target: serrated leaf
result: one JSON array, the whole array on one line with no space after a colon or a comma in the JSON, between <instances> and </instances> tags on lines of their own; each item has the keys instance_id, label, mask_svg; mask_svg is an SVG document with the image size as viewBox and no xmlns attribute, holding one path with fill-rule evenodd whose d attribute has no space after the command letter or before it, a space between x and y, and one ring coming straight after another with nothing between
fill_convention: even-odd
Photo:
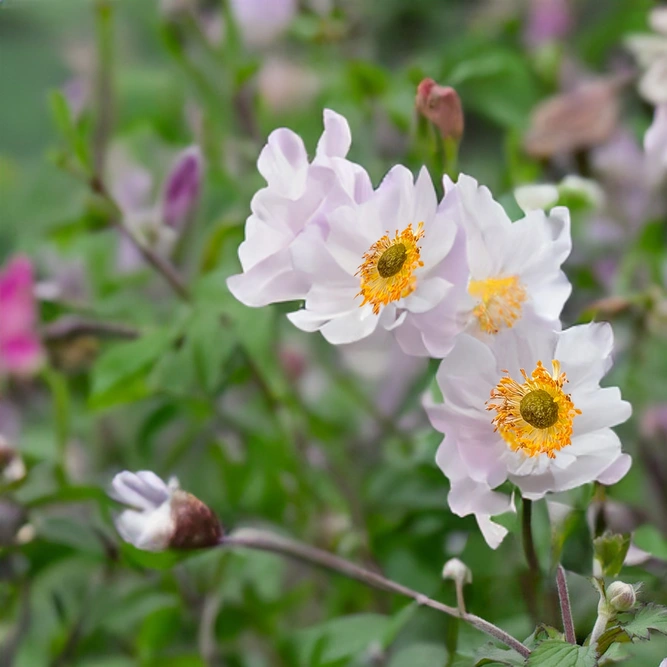
<instances>
[{"instance_id":1,"label":"serrated leaf","mask_svg":"<svg viewBox=\"0 0 667 667\"><path fill-rule=\"evenodd\" d=\"M525 663L526 667L596 667L597 663L595 647L583 647L556 640L546 640L535 649L528 658Z\"/></svg>"},{"instance_id":2,"label":"serrated leaf","mask_svg":"<svg viewBox=\"0 0 667 667\"><path fill-rule=\"evenodd\" d=\"M630 534L614 534L606 531L603 535L594 540L594 547L595 557L598 561L601 567L604 576L613 577L617 576L621 569L630 545Z\"/></svg>"},{"instance_id":3,"label":"serrated leaf","mask_svg":"<svg viewBox=\"0 0 667 667\"><path fill-rule=\"evenodd\" d=\"M611 646L616 643L626 643L631 641L631 638L625 630L621 626L617 625L609 628L601 635L597 642L597 650L599 655L604 655Z\"/></svg>"},{"instance_id":4,"label":"serrated leaf","mask_svg":"<svg viewBox=\"0 0 667 667\"><path fill-rule=\"evenodd\" d=\"M556 639L560 641L564 641L564 636L562 632L555 628L544 624L540 624L536 628L534 632L523 642L528 648L533 649L543 642L549 639Z\"/></svg>"},{"instance_id":5,"label":"serrated leaf","mask_svg":"<svg viewBox=\"0 0 667 667\"><path fill-rule=\"evenodd\" d=\"M667 634L667 607L650 603L639 608L630 620L626 622L621 622L621 626L630 637L645 640L650 639L650 630L654 630L663 634ZM632 616L631 614L624 614L623 619L627 616Z\"/></svg>"},{"instance_id":6,"label":"serrated leaf","mask_svg":"<svg viewBox=\"0 0 667 667\"><path fill-rule=\"evenodd\" d=\"M496 646L489 642L476 651L475 656L475 667L480 667L484 665L505 665L509 667L522 667L525 663L524 657L512 649L507 649Z\"/></svg>"}]
</instances>

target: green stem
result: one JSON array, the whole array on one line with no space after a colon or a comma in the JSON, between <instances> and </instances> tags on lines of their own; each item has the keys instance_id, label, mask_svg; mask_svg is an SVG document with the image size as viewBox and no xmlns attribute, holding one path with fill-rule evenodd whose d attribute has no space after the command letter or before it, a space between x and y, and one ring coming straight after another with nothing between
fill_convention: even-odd
<instances>
[{"instance_id":1,"label":"green stem","mask_svg":"<svg viewBox=\"0 0 667 667\"><path fill-rule=\"evenodd\" d=\"M70 436L71 418L71 402L67 379L59 372L48 366L42 372L42 376L49 388L52 396L55 427L56 453L56 475L62 486L68 483L66 462L67 448Z\"/></svg>"}]
</instances>

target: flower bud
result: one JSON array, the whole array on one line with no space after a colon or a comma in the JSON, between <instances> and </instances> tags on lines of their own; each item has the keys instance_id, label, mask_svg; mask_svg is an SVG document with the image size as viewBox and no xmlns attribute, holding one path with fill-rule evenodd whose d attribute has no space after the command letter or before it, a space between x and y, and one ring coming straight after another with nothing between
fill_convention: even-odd
<instances>
[{"instance_id":1,"label":"flower bud","mask_svg":"<svg viewBox=\"0 0 667 667\"><path fill-rule=\"evenodd\" d=\"M443 138L451 138L457 141L461 139L464 129L464 116L461 101L457 92L451 87L444 87L437 84L433 79L428 78L421 81L417 89L417 93L415 102L417 110L437 127Z\"/></svg>"},{"instance_id":2,"label":"flower bud","mask_svg":"<svg viewBox=\"0 0 667 667\"><path fill-rule=\"evenodd\" d=\"M468 584L472 583L472 575L471 571L462 561L457 558L452 558L445 563L442 572L442 579L451 579L460 584Z\"/></svg>"},{"instance_id":3,"label":"flower bud","mask_svg":"<svg viewBox=\"0 0 667 667\"><path fill-rule=\"evenodd\" d=\"M547 210L554 206L558 201L559 195L558 188L552 184L532 184L517 187L514 191L514 196L517 203L522 210L526 213L532 210Z\"/></svg>"},{"instance_id":4,"label":"flower bud","mask_svg":"<svg viewBox=\"0 0 667 667\"><path fill-rule=\"evenodd\" d=\"M180 229L198 202L201 188L203 165L201 153L197 146L192 146L181 153L177 158L166 180L162 200L162 214L164 224L174 229Z\"/></svg>"},{"instance_id":5,"label":"flower bud","mask_svg":"<svg viewBox=\"0 0 667 667\"><path fill-rule=\"evenodd\" d=\"M636 591L632 585L619 581L615 581L606 588L606 597L608 602L614 610L620 612L627 611L633 608L636 603Z\"/></svg>"},{"instance_id":6,"label":"flower bud","mask_svg":"<svg viewBox=\"0 0 667 667\"><path fill-rule=\"evenodd\" d=\"M132 544L139 549L150 551L161 551L169 548L178 549L193 549L214 546L219 543L223 533L222 526L211 509L193 495L179 489L177 481L173 479L168 485L156 475L148 470L135 473L125 471L115 476L110 494L112 498L132 508L124 510L115 520L116 527L123 540Z\"/></svg>"}]
</instances>

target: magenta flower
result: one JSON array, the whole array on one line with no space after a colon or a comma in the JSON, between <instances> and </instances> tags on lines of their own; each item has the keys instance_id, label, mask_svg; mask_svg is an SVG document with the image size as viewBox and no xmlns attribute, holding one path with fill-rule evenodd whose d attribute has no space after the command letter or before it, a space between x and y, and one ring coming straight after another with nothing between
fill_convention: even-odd
<instances>
[{"instance_id":1,"label":"magenta flower","mask_svg":"<svg viewBox=\"0 0 667 667\"><path fill-rule=\"evenodd\" d=\"M33 271L31 262L26 256L17 256L11 260L0 273L0 374L28 375L35 372L42 363L43 353L40 341L36 331L37 313L34 295Z\"/></svg>"}]
</instances>

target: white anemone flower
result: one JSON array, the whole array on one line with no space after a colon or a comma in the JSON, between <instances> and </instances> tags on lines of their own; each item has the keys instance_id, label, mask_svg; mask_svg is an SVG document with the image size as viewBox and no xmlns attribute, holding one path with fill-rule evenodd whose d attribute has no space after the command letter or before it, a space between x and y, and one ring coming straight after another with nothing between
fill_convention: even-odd
<instances>
[{"instance_id":1,"label":"white anemone flower","mask_svg":"<svg viewBox=\"0 0 667 667\"><path fill-rule=\"evenodd\" d=\"M445 176L445 199L452 202L452 213L466 233L467 258L469 269L468 298L461 304L467 332L488 342L491 336L510 329L523 321L543 322L554 328L560 328L559 318L564 304L571 292L571 285L561 268L572 247L569 211L564 207L554 207L548 215L540 209L529 210L522 219L512 222L500 204L495 201L488 189L469 176L460 175L456 185Z\"/></svg>"},{"instance_id":2,"label":"white anemone flower","mask_svg":"<svg viewBox=\"0 0 667 667\"><path fill-rule=\"evenodd\" d=\"M627 46L633 53L644 73L639 83L638 90L642 97L654 105L667 104L667 7L658 7L653 9L649 16L649 22L655 33L651 34L639 34L630 36L626 41Z\"/></svg>"},{"instance_id":3,"label":"white anemone flower","mask_svg":"<svg viewBox=\"0 0 667 667\"><path fill-rule=\"evenodd\" d=\"M495 549L507 531L490 519L513 508L512 498L493 489L508 481L514 484L525 499L540 499L550 492L565 491L593 481L611 485L625 475L631 463L630 456L621 452L620 440L611 427L626 421L631 413L630 404L622 400L618 387L600 388L600 380L610 368L613 337L610 324L593 324L576 326L561 332L531 327L530 334L507 337L502 346L488 346L472 336L461 334L451 354L441 363L436 380L444 398L444 405L426 399L426 408L433 427L446 435L437 452L436 461L451 483L448 499L451 510L459 516L475 514L488 543Z\"/></svg>"},{"instance_id":4,"label":"white anemone flower","mask_svg":"<svg viewBox=\"0 0 667 667\"><path fill-rule=\"evenodd\" d=\"M238 252L243 272L228 279L227 284L233 295L245 305L257 307L277 302L304 299L311 282L305 273L295 270L292 259L292 246L302 234L311 232L317 235L326 232L326 213L345 203L365 200L372 191L371 179L361 167L345 159L351 144L350 128L344 117L328 109L324 111L324 131L319 141L314 159L310 163L303 140L289 129L281 128L272 132L258 159L258 168L268 185L256 193L251 202L252 213L246 222L245 239L241 244Z\"/></svg>"},{"instance_id":5,"label":"white anemone flower","mask_svg":"<svg viewBox=\"0 0 667 667\"><path fill-rule=\"evenodd\" d=\"M403 350L409 354L440 357L450 352L455 335L462 329L462 320L457 313L459 299L464 296L467 274L462 233L452 218L446 197L439 207L433 185L426 169L422 169L416 181L408 169L397 165L385 177L379 187L367 201L340 207L328 215L329 234L324 236L311 235L293 248L295 265L311 276L312 285L306 296L304 308L287 316L297 327L306 331L319 331L332 344L350 343L368 337L379 327L393 331Z\"/></svg>"},{"instance_id":6,"label":"white anemone flower","mask_svg":"<svg viewBox=\"0 0 667 667\"><path fill-rule=\"evenodd\" d=\"M114 477L109 495L115 500L131 508L123 511L115 519L116 528L123 540L142 550L156 552L170 548L181 549L199 548L218 544L222 536L221 525L211 510L193 495L181 490L175 478L166 483L151 471L140 471L136 473L124 471Z\"/></svg>"}]
</instances>

